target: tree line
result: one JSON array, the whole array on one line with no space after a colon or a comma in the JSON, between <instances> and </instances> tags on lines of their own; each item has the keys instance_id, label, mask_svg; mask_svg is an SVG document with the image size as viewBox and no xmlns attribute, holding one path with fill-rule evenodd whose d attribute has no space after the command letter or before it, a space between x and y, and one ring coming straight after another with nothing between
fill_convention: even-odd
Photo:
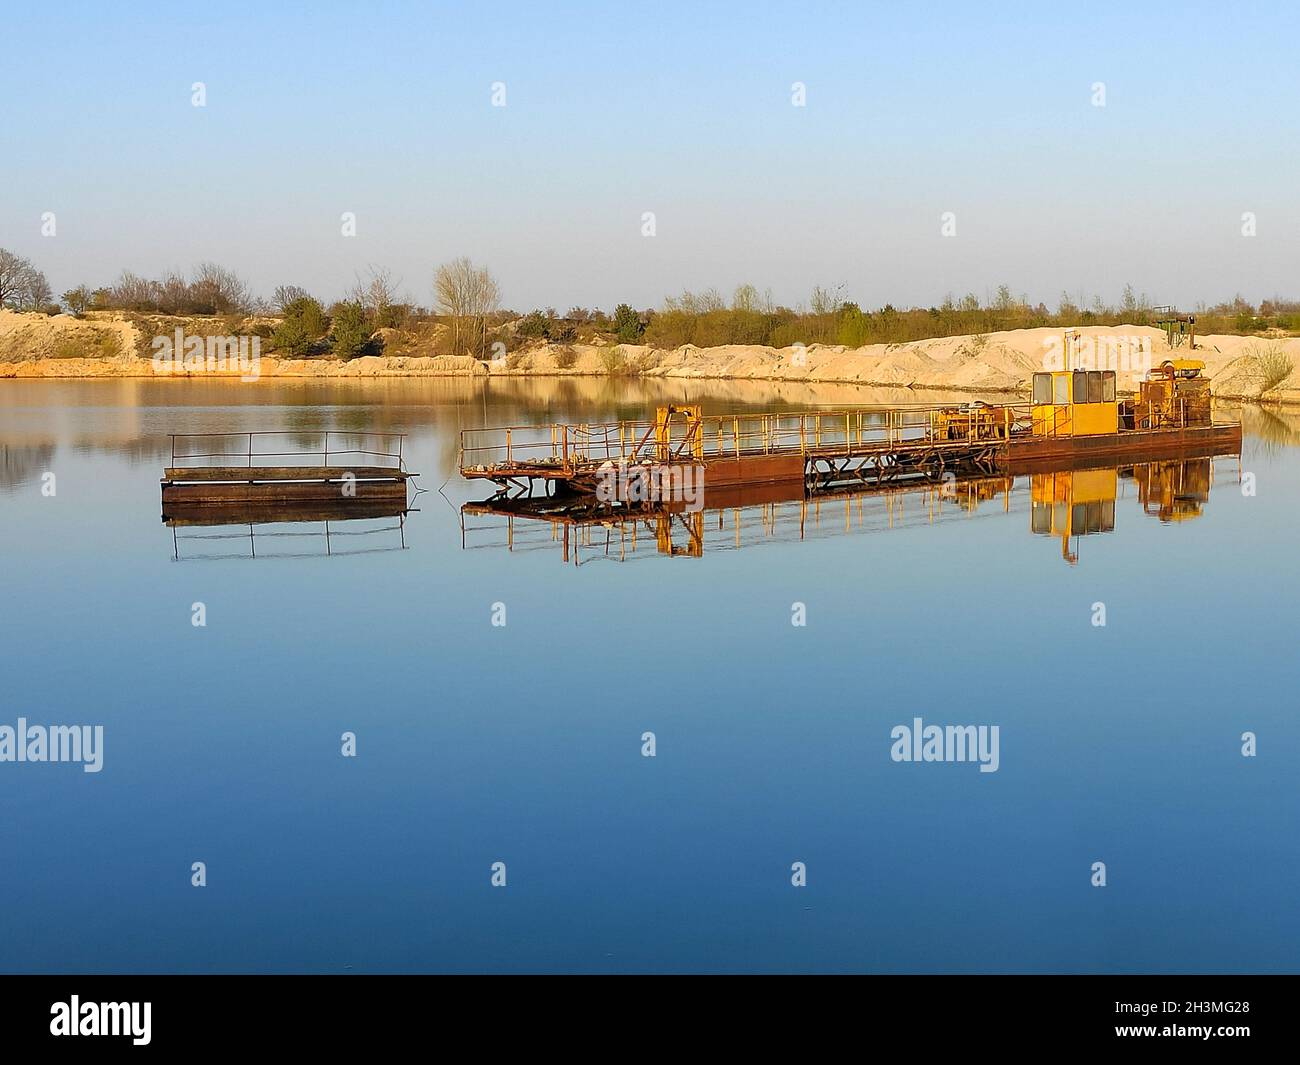
<instances>
[{"instance_id":1,"label":"tree line","mask_svg":"<svg viewBox=\"0 0 1300 1065\"><path fill-rule=\"evenodd\" d=\"M108 311L142 314L279 319L252 325L278 352L296 357L329 354L345 358L383 350L389 329L442 353L491 358L508 349L539 342L566 345L579 340L640 344L667 349L683 346L830 344L856 347L1025 328L1157 324L1161 312L1127 284L1118 304L1062 293L1054 310L1014 294L1006 284L982 300L973 293L929 307L896 308L890 303L870 311L845 296L844 287L814 286L807 301L794 307L782 305L750 283L738 286L728 301L715 288L666 298L660 307L637 311L625 302L609 313L574 306L561 316L553 307L521 314L501 307L500 285L489 270L464 257L437 266L432 282L433 307L418 306L386 267L368 266L341 300L326 304L298 285L278 285L269 301L256 295L235 271L207 261L186 274L169 272L153 280L125 270L112 285L93 289L81 284L55 300L44 274L27 259L0 247L0 307L45 313ZM1195 307L1198 333L1300 332L1300 301L1274 297L1253 305L1238 294L1233 300Z\"/></svg>"}]
</instances>

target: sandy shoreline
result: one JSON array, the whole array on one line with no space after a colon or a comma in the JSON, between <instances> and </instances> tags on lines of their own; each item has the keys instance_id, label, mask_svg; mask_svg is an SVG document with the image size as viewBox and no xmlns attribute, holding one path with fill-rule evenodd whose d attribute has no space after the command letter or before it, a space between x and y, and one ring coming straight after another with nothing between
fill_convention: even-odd
<instances>
[{"instance_id":1,"label":"sandy shoreline","mask_svg":"<svg viewBox=\"0 0 1300 1065\"><path fill-rule=\"evenodd\" d=\"M898 345L872 345L856 349L825 345L779 349L737 345L703 349L687 346L670 351L623 344L619 350L621 372L647 379L854 385L915 390L921 403L928 392L1025 394L1034 372L1059 363L1063 330L1032 329L933 339ZM467 356L366 356L351 360L259 358L253 367L212 368L185 373L159 372L151 359L134 354L144 348L137 327L123 320L82 320L2 311L0 315L0 379L176 378L241 380L411 378L610 377L610 348L577 343L562 350L546 344L495 362L483 362ZM1171 351L1159 328L1117 327L1079 327L1077 344L1087 364L1117 369L1121 391L1134 389L1146 366L1170 357L1188 357L1186 347ZM1203 360L1217 396L1248 400L1258 397L1259 374L1251 355L1262 345L1279 345L1300 366L1300 338L1265 339L1256 337L1213 335L1198 338L1195 357ZM121 352L100 357L54 357L53 352L69 350L69 337L82 344L101 340L111 333L104 346ZM1268 399L1300 404L1300 383L1295 372Z\"/></svg>"}]
</instances>

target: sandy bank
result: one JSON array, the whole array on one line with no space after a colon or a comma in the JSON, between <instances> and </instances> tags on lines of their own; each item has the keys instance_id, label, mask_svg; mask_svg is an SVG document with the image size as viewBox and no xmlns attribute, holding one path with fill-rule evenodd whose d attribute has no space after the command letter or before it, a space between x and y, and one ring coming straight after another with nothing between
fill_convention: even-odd
<instances>
[{"instance_id":1,"label":"sandy bank","mask_svg":"<svg viewBox=\"0 0 1300 1065\"><path fill-rule=\"evenodd\" d=\"M614 357L609 349L592 345L542 346L489 364L464 356L368 356L350 360L261 358L254 371L257 379L341 379L428 377L609 376L612 367L647 378L869 385L897 389L975 393L1023 393L1035 371L1059 364L1063 343L1060 329L1035 329L933 339L899 345L872 345L856 349L822 345L780 349L755 346L684 347L669 351L625 344ZM161 377L151 360L138 354L150 350L136 325L108 314L90 320L0 311L0 378ZM1151 327L1079 327L1075 350L1119 372L1120 390L1132 390L1146 367L1174 354L1187 355L1185 347L1172 354L1161 330ZM1300 337L1266 341L1255 337L1211 335L1199 338L1195 355L1204 361L1216 393L1226 398L1255 398L1261 381L1252 353L1264 345L1279 344L1300 368ZM1271 398L1300 403L1300 381L1295 370ZM178 375L205 378L250 376L233 367Z\"/></svg>"}]
</instances>

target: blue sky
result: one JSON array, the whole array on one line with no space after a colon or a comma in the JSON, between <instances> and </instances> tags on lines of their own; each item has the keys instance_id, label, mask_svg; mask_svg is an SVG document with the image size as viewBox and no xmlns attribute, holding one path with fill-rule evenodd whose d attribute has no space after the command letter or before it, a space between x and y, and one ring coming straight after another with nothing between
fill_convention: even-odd
<instances>
[{"instance_id":1,"label":"blue sky","mask_svg":"<svg viewBox=\"0 0 1300 1065\"><path fill-rule=\"evenodd\" d=\"M793 306L820 283L866 305L938 303L946 293L992 293L1000 283L1054 306L1061 289L1116 299L1126 281L1161 303L1300 293L1300 208L1297 187L1300 16L1295 5L1125 4L494 4L68 5L59 17L32 5L6 12L0 136L0 244L33 258L58 292L76 283L107 284L124 267L149 276L212 259L235 268L261 293L294 282L328 299L340 295L368 263L388 266L418 302L430 303L433 267L462 254L491 267L510 307L657 305L667 293L750 281ZM357 236L340 235L342 212L356 213ZM207 106L190 106L193 82L206 83ZM506 107L491 106L491 83L506 83ZM956 237L939 235L945 211L956 213ZM792 83L806 84L807 106L791 106ZM56 214L57 236L41 236L41 215ZM1257 236L1242 237L1242 213L1255 213ZM655 212L656 236L640 235L644 211ZM1093 83L1105 83L1106 107L1093 106Z\"/></svg>"}]
</instances>

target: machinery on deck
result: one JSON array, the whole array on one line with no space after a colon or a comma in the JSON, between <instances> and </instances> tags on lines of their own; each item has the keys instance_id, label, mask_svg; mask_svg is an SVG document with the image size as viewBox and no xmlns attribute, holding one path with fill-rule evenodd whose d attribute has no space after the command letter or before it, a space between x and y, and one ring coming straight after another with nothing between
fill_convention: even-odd
<instances>
[{"instance_id":1,"label":"machinery on deck","mask_svg":"<svg viewBox=\"0 0 1300 1065\"><path fill-rule=\"evenodd\" d=\"M1212 424L1210 381L1203 376L1204 362L1200 360L1178 359L1165 361L1147 373L1136 398L1125 403L1121 423L1125 429L1159 429L1177 426L1203 426Z\"/></svg>"},{"instance_id":2,"label":"machinery on deck","mask_svg":"<svg viewBox=\"0 0 1300 1065\"><path fill-rule=\"evenodd\" d=\"M958 407L946 407L935 411L934 418L935 432L937 439L948 441L969 441L1002 440L1008 439L1015 427L1016 417L1012 407L1003 405L991 405L978 400Z\"/></svg>"}]
</instances>

